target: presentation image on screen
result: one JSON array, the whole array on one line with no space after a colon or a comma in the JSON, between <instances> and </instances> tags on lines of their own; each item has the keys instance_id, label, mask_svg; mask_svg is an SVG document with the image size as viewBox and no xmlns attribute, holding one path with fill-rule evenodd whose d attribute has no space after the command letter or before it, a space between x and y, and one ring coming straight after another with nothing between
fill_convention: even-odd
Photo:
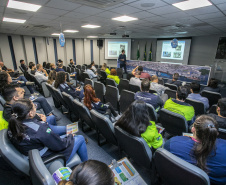
<instances>
[{"instance_id":1,"label":"presentation image on screen","mask_svg":"<svg viewBox=\"0 0 226 185\"><path fill-rule=\"evenodd\" d=\"M172 39L170 40L157 40L157 46L156 57L156 61L164 63L170 63L187 65L188 63L189 55L190 51L191 39L178 40L178 44L177 48L172 48L171 43Z\"/></svg>"},{"instance_id":2,"label":"presentation image on screen","mask_svg":"<svg viewBox=\"0 0 226 185\"><path fill-rule=\"evenodd\" d=\"M131 40L129 39L105 39L105 59L118 59L119 56L122 52L123 49L125 52L125 54L128 61L130 58L131 42Z\"/></svg>"}]
</instances>

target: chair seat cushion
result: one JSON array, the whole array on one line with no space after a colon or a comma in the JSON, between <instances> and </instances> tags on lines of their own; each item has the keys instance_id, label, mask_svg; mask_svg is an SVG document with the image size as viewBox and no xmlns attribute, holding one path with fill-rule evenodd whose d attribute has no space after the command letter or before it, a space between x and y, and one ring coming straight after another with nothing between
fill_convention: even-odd
<instances>
[{"instance_id":1,"label":"chair seat cushion","mask_svg":"<svg viewBox=\"0 0 226 185\"><path fill-rule=\"evenodd\" d=\"M71 168L71 169L76 166L82 162L79 156L78 155L78 154L74 155L73 157L66 166Z\"/></svg>"}]
</instances>

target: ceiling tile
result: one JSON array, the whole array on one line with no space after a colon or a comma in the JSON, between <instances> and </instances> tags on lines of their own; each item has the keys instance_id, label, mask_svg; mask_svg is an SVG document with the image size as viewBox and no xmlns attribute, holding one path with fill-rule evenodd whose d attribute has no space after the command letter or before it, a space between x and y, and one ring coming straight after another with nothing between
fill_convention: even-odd
<instances>
[{"instance_id":1,"label":"ceiling tile","mask_svg":"<svg viewBox=\"0 0 226 185\"><path fill-rule=\"evenodd\" d=\"M187 15L186 13L181 11L182 12L179 12L167 14L162 15L162 17L167 18L176 18L174 19L181 18L188 17L188 13Z\"/></svg>"},{"instance_id":2,"label":"ceiling tile","mask_svg":"<svg viewBox=\"0 0 226 185\"><path fill-rule=\"evenodd\" d=\"M45 5L45 6L59 9L66 10L70 10L70 11L80 7L81 5L79 4L66 1L60 0L51 0L50 2Z\"/></svg>"},{"instance_id":3,"label":"ceiling tile","mask_svg":"<svg viewBox=\"0 0 226 185\"><path fill-rule=\"evenodd\" d=\"M225 11L226 9L226 3L221 3L223 4L218 4L217 6L220 10Z\"/></svg>"},{"instance_id":4,"label":"ceiling tile","mask_svg":"<svg viewBox=\"0 0 226 185\"><path fill-rule=\"evenodd\" d=\"M141 11L139 9L126 5L125 5L117 8L115 8L110 10L110 11L118 13L121 13L119 14L123 13L124 15L133 13Z\"/></svg>"},{"instance_id":5,"label":"ceiling tile","mask_svg":"<svg viewBox=\"0 0 226 185\"><path fill-rule=\"evenodd\" d=\"M20 0L20 1L34 4L38 5L42 5L42 6L46 4L49 0Z\"/></svg>"},{"instance_id":6,"label":"ceiling tile","mask_svg":"<svg viewBox=\"0 0 226 185\"><path fill-rule=\"evenodd\" d=\"M212 18L225 17L225 15L219 11L217 12L204 14L200 15L196 15L195 17L201 20L212 19Z\"/></svg>"},{"instance_id":7,"label":"ceiling tile","mask_svg":"<svg viewBox=\"0 0 226 185\"><path fill-rule=\"evenodd\" d=\"M69 17L77 19L85 18L90 16L90 15L83 13L77 13L73 11L71 12L70 12L64 15L65 17Z\"/></svg>"},{"instance_id":8,"label":"ceiling tile","mask_svg":"<svg viewBox=\"0 0 226 185\"><path fill-rule=\"evenodd\" d=\"M66 14L68 11L58 9L54 8L46 7L42 7L36 12L39 13L47 13L52 15L56 15L60 16Z\"/></svg>"},{"instance_id":9,"label":"ceiling tile","mask_svg":"<svg viewBox=\"0 0 226 185\"><path fill-rule=\"evenodd\" d=\"M135 17L139 19L144 19L150 17L155 16L155 15L149 12L145 11L140 11L140 12L129 14L127 15L134 17Z\"/></svg>"},{"instance_id":10,"label":"ceiling tile","mask_svg":"<svg viewBox=\"0 0 226 185\"><path fill-rule=\"evenodd\" d=\"M156 7L166 6L167 4L159 0L144 0L140 1L137 1L129 4L129 5L134 7L137 8L144 10L158 8ZM146 6L143 6L141 5L147 3L151 3L154 5L150 7Z\"/></svg>"},{"instance_id":11,"label":"ceiling tile","mask_svg":"<svg viewBox=\"0 0 226 185\"><path fill-rule=\"evenodd\" d=\"M209 13L219 12L217 11L219 11L216 7L212 5L213 6L210 6L199 8L194 9L190 10L188 10L184 11L188 14L193 16L198 15Z\"/></svg>"},{"instance_id":12,"label":"ceiling tile","mask_svg":"<svg viewBox=\"0 0 226 185\"><path fill-rule=\"evenodd\" d=\"M212 3L217 4L225 3L225 0L210 0Z\"/></svg>"},{"instance_id":13,"label":"ceiling tile","mask_svg":"<svg viewBox=\"0 0 226 185\"><path fill-rule=\"evenodd\" d=\"M116 17L123 15L121 14L109 11L105 11L100 13L99 13L94 16L96 16L110 19Z\"/></svg>"},{"instance_id":14,"label":"ceiling tile","mask_svg":"<svg viewBox=\"0 0 226 185\"><path fill-rule=\"evenodd\" d=\"M55 19L59 16L43 13L35 13L33 16L33 17L43 19ZM48 12L47 11L47 13L48 13Z\"/></svg>"},{"instance_id":15,"label":"ceiling tile","mask_svg":"<svg viewBox=\"0 0 226 185\"><path fill-rule=\"evenodd\" d=\"M148 12L158 15L162 15L172 13L179 12L180 10L179 9L174 7L175 6L168 5L166 6L165 6L153 9L147 10Z\"/></svg>"},{"instance_id":16,"label":"ceiling tile","mask_svg":"<svg viewBox=\"0 0 226 185\"><path fill-rule=\"evenodd\" d=\"M75 10L74 11L74 12L79 13L84 13L89 15L93 15L103 12L103 10L101 9L90 7L86 6L82 6L80 7Z\"/></svg>"}]
</instances>

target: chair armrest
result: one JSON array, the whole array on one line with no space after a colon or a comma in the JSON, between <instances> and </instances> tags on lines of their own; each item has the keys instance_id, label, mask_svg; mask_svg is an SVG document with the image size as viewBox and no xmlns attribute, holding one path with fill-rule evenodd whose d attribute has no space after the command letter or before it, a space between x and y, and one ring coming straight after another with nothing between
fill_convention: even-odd
<instances>
[{"instance_id":1,"label":"chair armrest","mask_svg":"<svg viewBox=\"0 0 226 185\"><path fill-rule=\"evenodd\" d=\"M63 159L64 163L64 166L66 166L66 159L64 155L62 154L56 154L52 155L48 157L43 158L43 162L45 165L51 162L52 162L57 159Z\"/></svg>"}]
</instances>

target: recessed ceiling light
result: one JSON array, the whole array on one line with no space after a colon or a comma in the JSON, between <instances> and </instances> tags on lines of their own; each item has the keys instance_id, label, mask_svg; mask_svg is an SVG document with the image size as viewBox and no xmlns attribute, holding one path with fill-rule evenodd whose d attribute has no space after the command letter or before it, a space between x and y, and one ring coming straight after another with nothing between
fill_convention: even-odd
<instances>
[{"instance_id":1,"label":"recessed ceiling light","mask_svg":"<svg viewBox=\"0 0 226 185\"><path fill-rule=\"evenodd\" d=\"M128 16L119 16L121 17L112 18L112 20L121 21L122 22L126 22L131 21L138 20L138 18L136 18Z\"/></svg>"},{"instance_id":2,"label":"recessed ceiling light","mask_svg":"<svg viewBox=\"0 0 226 185\"><path fill-rule=\"evenodd\" d=\"M84 25L80 27L89 28L97 28L102 26L94 25L86 24L88 25Z\"/></svg>"},{"instance_id":3,"label":"recessed ceiling light","mask_svg":"<svg viewBox=\"0 0 226 185\"><path fill-rule=\"evenodd\" d=\"M58 36L61 34L59 33L54 33L50 35Z\"/></svg>"},{"instance_id":4,"label":"recessed ceiling light","mask_svg":"<svg viewBox=\"0 0 226 185\"><path fill-rule=\"evenodd\" d=\"M183 32L176 32L176 34L185 34L189 32L185 31Z\"/></svg>"},{"instance_id":5,"label":"recessed ceiling light","mask_svg":"<svg viewBox=\"0 0 226 185\"><path fill-rule=\"evenodd\" d=\"M26 20L19 19L9 18L4 17L3 20L5 22L19 23L24 23Z\"/></svg>"},{"instance_id":6,"label":"recessed ceiling light","mask_svg":"<svg viewBox=\"0 0 226 185\"><path fill-rule=\"evenodd\" d=\"M80 31L74 30L65 30L62 32L75 33Z\"/></svg>"},{"instance_id":7,"label":"recessed ceiling light","mask_svg":"<svg viewBox=\"0 0 226 185\"><path fill-rule=\"evenodd\" d=\"M207 0L188 0L186 1L185 1L177 3L171 4L174 6L182 10L187 10L199 8L209 6L213 4Z\"/></svg>"},{"instance_id":8,"label":"recessed ceiling light","mask_svg":"<svg viewBox=\"0 0 226 185\"><path fill-rule=\"evenodd\" d=\"M87 38L98 38L98 36L87 36Z\"/></svg>"},{"instance_id":9,"label":"recessed ceiling light","mask_svg":"<svg viewBox=\"0 0 226 185\"><path fill-rule=\"evenodd\" d=\"M38 5L29 3L20 2L20 1L9 0L7 7L10 8L12 8L16 9L30 11L35 12L42 6Z\"/></svg>"}]
</instances>

